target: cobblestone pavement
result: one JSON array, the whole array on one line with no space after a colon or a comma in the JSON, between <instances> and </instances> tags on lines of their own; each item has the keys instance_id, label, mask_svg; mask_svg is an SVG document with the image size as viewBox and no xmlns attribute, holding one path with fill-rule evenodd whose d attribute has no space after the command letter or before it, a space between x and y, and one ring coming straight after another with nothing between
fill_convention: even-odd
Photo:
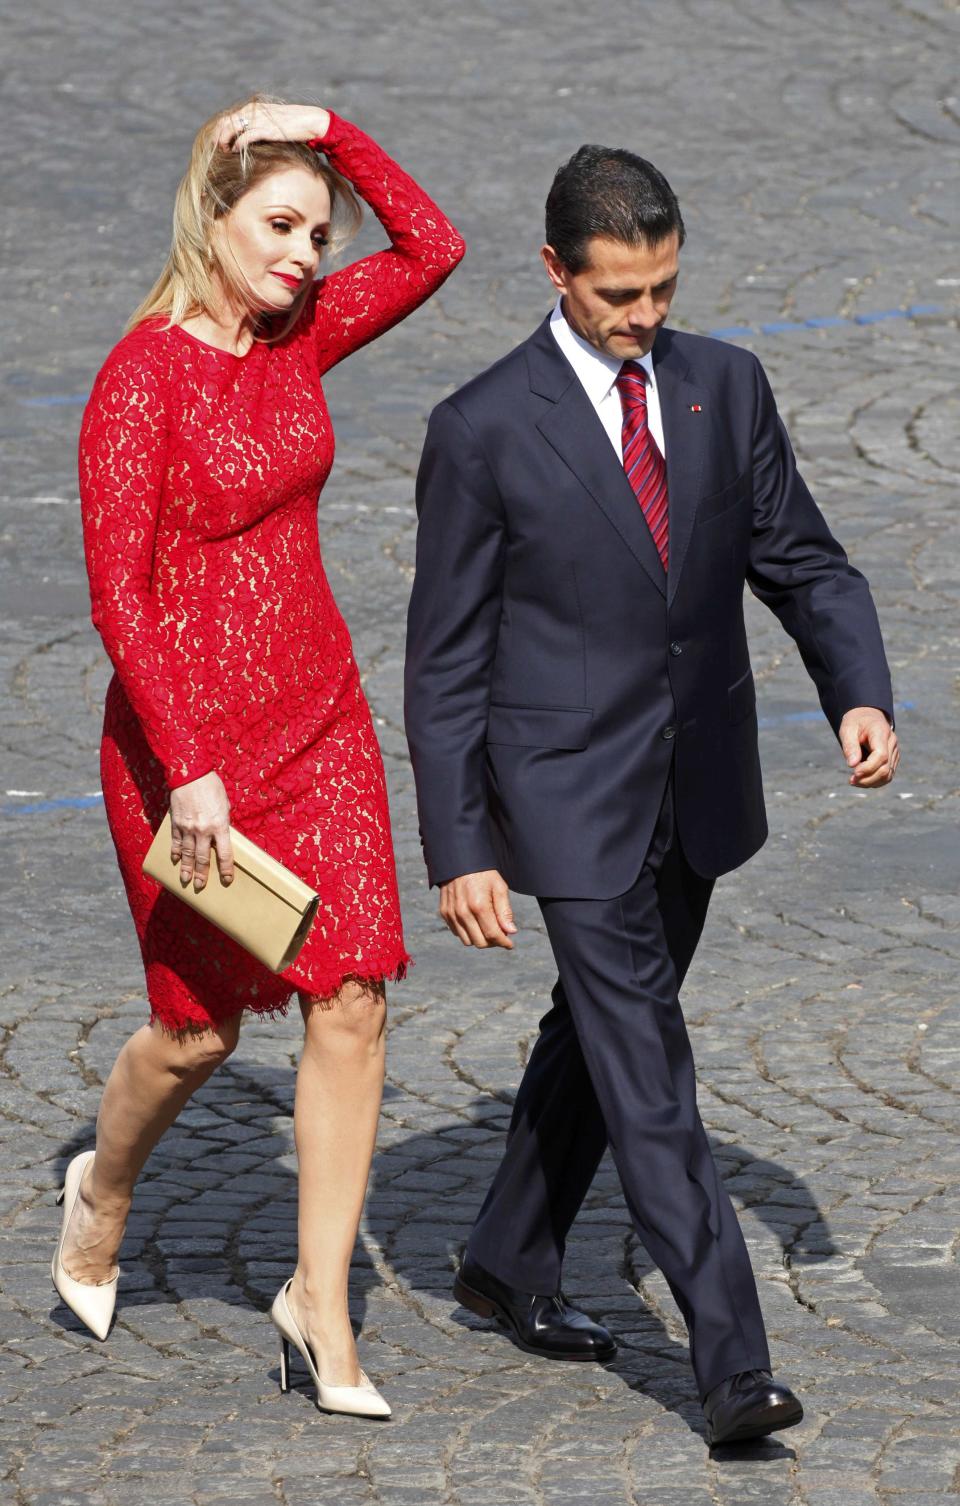
<instances>
[{"instance_id":1,"label":"cobblestone pavement","mask_svg":"<svg viewBox=\"0 0 960 1506\"><path fill-rule=\"evenodd\" d=\"M939 1506L958 1492L958 1087L957 596L960 580L956 430L957 16L953 0L725 0L373 5L129 4L50 2L7 20L2 522L4 902L0 1251L4 1498L17 1506L150 1505L548 1506ZM690 231L675 322L702 331L735 329L764 359L814 492L876 590L895 674L905 759L896 785L878 796L852 792L793 647L760 606L749 608L772 832L763 854L720 885L684 999L700 1070L702 1108L759 1275L776 1367L804 1396L805 1423L762 1448L707 1452L678 1312L630 1228L607 1164L575 1229L566 1289L620 1335L620 1359L605 1370L528 1359L452 1303L451 1268L496 1160L516 1083L553 975L545 937L528 900L515 955L466 953L442 928L424 884L400 716L401 631L414 547L412 480L427 410L446 392L527 334L550 302L536 262L542 202L554 165L585 139L631 144L663 166L680 194ZM163 257L172 191L198 119L256 85L319 98L373 130L436 194L469 239L468 261L431 305L329 378L340 456L321 508L325 552L365 675L389 771L413 975L392 993L389 1088L352 1288L363 1359L396 1408L388 1427L317 1414L305 1387L281 1397L267 1301L294 1262L295 1192L291 1113L298 1021L249 1022L241 1048L161 1143L140 1185L125 1247L117 1327L100 1346L54 1300L47 1267L58 1220L52 1197L67 1157L90 1142L101 1083L121 1042L144 1015L142 975L97 792L97 740L107 665L88 619L74 473L82 394Z\"/></svg>"}]
</instances>

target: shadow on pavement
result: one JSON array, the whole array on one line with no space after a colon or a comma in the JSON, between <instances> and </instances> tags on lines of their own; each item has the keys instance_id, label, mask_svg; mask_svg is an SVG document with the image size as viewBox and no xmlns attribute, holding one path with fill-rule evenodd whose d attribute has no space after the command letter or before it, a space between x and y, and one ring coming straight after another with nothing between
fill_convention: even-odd
<instances>
[{"instance_id":1,"label":"shadow on pavement","mask_svg":"<svg viewBox=\"0 0 960 1506\"><path fill-rule=\"evenodd\" d=\"M236 1147L199 1144L190 1127L216 1108L217 1084L247 1087L281 1119L292 1107L292 1068L222 1070L201 1090L151 1157L138 1185L120 1258L119 1323L137 1307L209 1299L264 1311L296 1263L297 1180L289 1160L293 1131L264 1125L264 1136L276 1143L254 1166L242 1139ZM376 1227L384 1257L413 1295L450 1305L436 1324L454 1338L457 1330L488 1334L496 1328L456 1305L451 1293L452 1277L470 1226L497 1164L509 1103L478 1095L466 1115L383 1146L374 1157L367 1202L367 1219ZM683 1418L701 1436L705 1426L686 1349L639 1291L655 1268L631 1229L611 1161L605 1157L586 1204L588 1219L600 1210L624 1228L621 1255L604 1274L606 1294L592 1297L578 1242L590 1225L574 1224L567 1263L575 1303L614 1331L621 1350L605 1369ZM781 1164L758 1158L747 1146L713 1139L710 1144L733 1197L778 1234L787 1265L822 1262L836 1253L824 1216L806 1182ZM369 1293L382 1283L370 1251L361 1236L354 1251L350 1291L351 1316L356 1333L363 1328ZM430 1186L431 1168L470 1153L462 1137L473 1132L475 1147L490 1149L481 1161L463 1159L464 1178L456 1189ZM770 1439L712 1450L717 1461L792 1456L793 1451ZM93 1143L93 1126L62 1146L58 1180L70 1158ZM50 1316L69 1332L86 1332L73 1314L55 1299ZM513 1365L519 1352L503 1337L504 1361ZM623 1290L611 1298L609 1278L620 1275ZM307 1377L297 1367L293 1384L307 1384ZM387 1101L404 1096L388 1088ZM533 1365L555 1363L525 1356Z\"/></svg>"}]
</instances>

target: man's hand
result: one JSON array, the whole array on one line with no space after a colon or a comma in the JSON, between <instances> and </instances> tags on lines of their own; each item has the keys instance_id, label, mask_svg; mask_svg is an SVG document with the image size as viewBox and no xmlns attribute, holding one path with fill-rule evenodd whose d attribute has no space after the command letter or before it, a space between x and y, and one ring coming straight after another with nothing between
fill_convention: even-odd
<instances>
[{"instance_id":1,"label":"man's hand","mask_svg":"<svg viewBox=\"0 0 960 1506\"><path fill-rule=\"evenodd\" d=\"M851 772L849 784L863 788L873 788L888 785L894 776L900 757L898 740L885 714L876 707L858 707L850 710L843 717L839 730L839 738L844 755Z\"/></svg>"},{"instance_id":2,"label":"man's hand","mask_svg":"<svg viewBox=\"0 0 960 1506\"><path fill-rule=\"evenodd\" d=\"M496 869L457 877L441 886L439 913L449 928L465 945L485 948L497 946L512 950L513 943L510 937L517 929L513 919L508 887Z\"/></svg>"}]
</instances>

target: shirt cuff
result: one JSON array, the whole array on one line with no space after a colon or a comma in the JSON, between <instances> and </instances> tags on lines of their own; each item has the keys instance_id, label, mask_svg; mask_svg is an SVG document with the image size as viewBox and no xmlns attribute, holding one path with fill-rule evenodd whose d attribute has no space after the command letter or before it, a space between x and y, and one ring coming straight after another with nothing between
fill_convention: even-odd
<instances>
[{"instance_id":1,"label":"shirt cuff","mask_svg":"<svg viewBox=\"0 0 960 1506\"><path fill-rule=\"evenodd\" d=\"M171 766L166 772L166 781L168 790L173 790L198 779L215 770L214 766L210 764L208 760L198 760L191 764L178 763L175 767Z\"/></svg>"}]
</instances>

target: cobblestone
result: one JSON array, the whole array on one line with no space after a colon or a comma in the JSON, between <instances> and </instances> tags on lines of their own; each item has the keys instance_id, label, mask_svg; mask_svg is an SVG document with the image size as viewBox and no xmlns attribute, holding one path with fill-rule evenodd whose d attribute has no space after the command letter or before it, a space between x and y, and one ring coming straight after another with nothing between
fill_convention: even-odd
<instances>
[{"instance_id":1,"label":"cobblestone","mask_svg":"<svg viewBox=\"0 0 960 1506\"><path fill-rule=\"evenodd\" d=\"M956 628L958 585L956 331L956 0L680 0L673 5L478 0L472 7L413 4L140 6L51 3L8 19L6 277L0 383L5 471L0 558L4 716L0 818L5 936L0 1001L0 1332L4 1496L17 1506L402 1506L939 1506L959 1493L957 1226L960 1199ZM772 835L761 856L720 884L684 1000L699 1066L701 1108L755 1261L776 1367L804 1396L804 1424L761 1447L707 1451L678 1312L629 1225L610 1164L604 1163L570 1243L565 1285L622 1340L610 1368L559 1366L523 1356L452 1302L451 1271L490 1174L553 972L536 905L521 899L515 955L468 955L444 932L424 884L401 718L402 625L415 545L412 482L426 414L437 399L528 334L550 302L536 259L543 197L555 164L584 140L627 143L659 163L681 196L689 233L676 324L749 343L765 362L812 490L876 590L895 676L905 757L897 783L881 796L853 793L796 654L769 613L748 605ZM441 200L470 243L467 262L428 308L329 377L339 456L320 511L326 562L352 631L388 766L407 929L418 966L393 994L388 1090L351 1293L363 1359L396 1408L388 1428L316 1414L304 1384L282 1397L268 1301L294 1261L295 1191L291 1114L297 1022L249 1022L241 1046L150 1158L129 1227L116 1328L102 1347L54 1299L49 1280L55 1189L68 1156L90 1143L101 1083L123 1038L144 1018L143 979L98 796L97 745L107 665L88 618L75 483L75 432L90 379L163 260L172 191L198 120L254 85L322 100L371 129Z\"/></svg>"}]
</instances>

